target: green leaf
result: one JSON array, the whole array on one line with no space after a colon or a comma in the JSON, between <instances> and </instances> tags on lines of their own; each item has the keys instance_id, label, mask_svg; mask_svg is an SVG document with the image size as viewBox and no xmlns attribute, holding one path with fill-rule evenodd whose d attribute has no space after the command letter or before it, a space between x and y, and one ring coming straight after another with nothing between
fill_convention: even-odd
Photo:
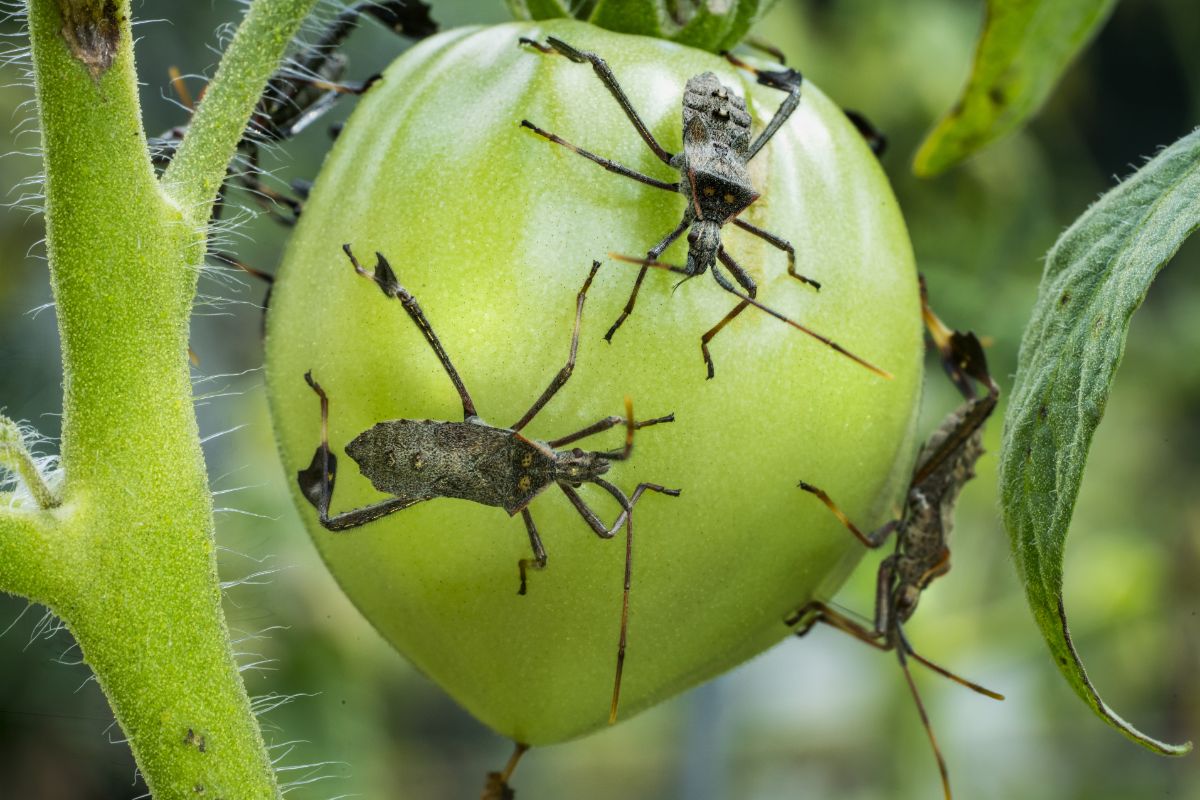
<instances>
[{"instance_id":1,"label":"green leaf","mask_svg":"<svg viewBox=\"0 0 1200 800\"><path fill-rule=\"evenodd\" d=\"M737 45L778 0L506 0L511 12L519 19L537 20L557 18L575 18L617 32L651 36L714 52L730 49Z\"/></svg>"},{"instance_id":2,"label":"green leaf","mask_svg":"<svg viewBox=\"0 0 1200 800\"><path fill-rule=\"evenodd\" d=\"M1099 715L1134 741L1162 754L1179 755L1191 749L1191 742L1176 746L1150 738L1117 716L1101 699L1088 677L1072 642L1062 599L1064 545L1093 434L1103 415L1112 381L1123 354L1130 317L1143 301L1155 276L1200 223L1200 133L1199 129L1170 146L1122 184L1106 194L1064 233L1049 254L1037 302L1022 343L1016 379L1005 423L1000 479L1003 515L1031 608L1054 656L1071 686Z\"/></svg>"},{"instance_id":3,"label":"green leaf","mask_svg":"<svg viewBox=\"0 0 1200 800\"><path fill-rule=\"evenodd\" d=\"M1000 137L1015 130L1040 108L1073 58L1097 32L1115 5L1117 0L988 0L984 28L976 48L972 71L961 97L929 134L914 157L914 172L923 178L937 175Z\"/></svg>"}]
</instances>

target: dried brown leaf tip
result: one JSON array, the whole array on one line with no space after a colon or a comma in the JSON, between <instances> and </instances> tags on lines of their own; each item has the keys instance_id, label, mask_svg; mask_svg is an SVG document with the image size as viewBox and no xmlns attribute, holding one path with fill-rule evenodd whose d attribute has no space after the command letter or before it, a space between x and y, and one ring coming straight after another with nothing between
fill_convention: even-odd
<instances>
[{"instance_id":1,"label":"dried brown leaf tip","mask_svg":"<svg viewBox=\"0 0 1200 800\"><path fill-rule=\"evenodd\" d=\"M93 79L97 79L110 68L116 56L120 33L120 18L115 0L57 0L63 19L62 34L74 57L85 65Z\"/></svg>"}]
</instances>

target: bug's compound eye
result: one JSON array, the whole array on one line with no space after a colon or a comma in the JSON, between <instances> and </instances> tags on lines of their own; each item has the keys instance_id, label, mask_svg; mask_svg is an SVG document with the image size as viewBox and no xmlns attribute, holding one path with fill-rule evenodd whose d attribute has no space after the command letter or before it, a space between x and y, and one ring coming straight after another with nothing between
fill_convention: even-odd
<instances>
[{"instance_id":1,"label":"bug's compound eye","mask_svg":"<svg viewBox=\"0 0 1200 800\"><path fill-rule=\"evenodd\" d=\"M584 451L580 448L577 447L572 449L572 455L576 457L580 457L584 455Z\"/></svg>"}]
</instances>

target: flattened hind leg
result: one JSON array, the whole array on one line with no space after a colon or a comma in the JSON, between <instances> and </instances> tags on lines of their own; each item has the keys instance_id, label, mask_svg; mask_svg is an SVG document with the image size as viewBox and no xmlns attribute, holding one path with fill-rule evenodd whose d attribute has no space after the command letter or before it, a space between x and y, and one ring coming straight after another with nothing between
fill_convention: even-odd
<instances>
[{"instance_id":1,"label":"flattened hind leg","mask_svg":"<svg viewBox=\"0 0 1200 800\"><path fill-rule=\"evenodd\" d=\"M309 466L297 473L298 484L305 498L317 509L321 525L331 531L336 532L360 526L420 502L420 498L414 499L397 497L330 517L328 512L336 478L337 461L328 444L328 397L309 372L304 375L306 381L321 400L321 442L315 451Z\"/></svg>"}]
</instances>

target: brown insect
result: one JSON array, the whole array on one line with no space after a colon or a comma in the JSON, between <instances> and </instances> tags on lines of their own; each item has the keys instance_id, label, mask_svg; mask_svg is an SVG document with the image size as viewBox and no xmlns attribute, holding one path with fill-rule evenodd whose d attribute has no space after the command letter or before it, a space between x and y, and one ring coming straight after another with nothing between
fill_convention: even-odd
<instances>
[{"instance_id":1,"label":"brown insect","mask_svg":"<svg viewBox=\"0 0 1200 800\"><path fill-rule=\"evenodd\" d=\"M1003 696L958 676L916 653L901 627L914 613L922 593L934 579L948 572L950 565L949 541L956 502L964 484L974 476L974 465L982 454L982 427L996 406L1000 390L988 372L982 347L973 333L961 333L947 328L928 306L922 281L923 316L949 376L966 401L944 419L920 451L901 516L868 533L860 530L822 489L801 480L799 487L820 499L853 535L869 548L881 548L894 533L896 549L879 566L873 630L868 628L822 602L811 602L785 620L789 626L801 625L795 635L804 636L818 621L831 625L880 650L895 650L936 758L947 800L951 797L948 771L908 665L909 657L948 678L986 696L1001 700ZM986 394L976 395L972 379L986 387Z\"/></svg>"},{"instance_id":2,"label":"brown insect","mask_svg":"<svg viewBox=\"0 0 1200 800\"><path fill-rule=\"evenodd\" d=\"M400 283L385 257L378 253L373 273L359 265L348 244L342 247L358 275L373 281L387 297L397 299L432 348L462 401L463 421L397 419L380 422L357 436L345 449L374 487L392 497L370 505L330 516L329 510L336 477L337 461L328 444L328 396L309 372L304 378L320 399L322 436L309 466L296 474L301 491L318 512L320 525L335 533L354 528L425 501L441 497L461 499L504 509L510 516L522 515L534 557L518 560L521 596L527 592L527 569L545 569L548 558L528 506L534 498L556 484L597 537L611 539L624 524L627 533L624 589L617 660L609 723L616 719L627 634L633 528L631 511L646 490L678 497L680 491L649 483L639 483L630 496L604 478L613 462L626 460L632 455L634 430L675 420L673 415L634 422L631 401L626 397L626 415L606 417L574 433L546 442L529 439L520 433L568 381L575 365L584 301L601 263L595 262L576 299L576 312L568 361L520 420L506 428L493 426L480 419L470 394L416 299ZM587 481L601 487L619 503L621 511L611 526L602 521L575 490ZM626 432L624 447L610 452L560 448L624 423Z\"/></svg>"},{"instance_id":3,"label":"brown insect","mask_svg":"<svg viewBox=\"0 0 1200 800\"><path fill-rule=\"evenodd\" d=\"M656 140L631 104L606 62L597 54L581 51L552 36L543 44L523 37L520 42L548 54L559 54L576 63L590 63L596 75L615 99L644 142L662 162L679 171L684 180L667 183L585 150L523 119L521 126L590 160L609 171L659 189L682 194L687 201L681 222L641 259L620 258L642 266L624 309L604 336L609 341L633 310L648 268L657 267L677 272L689 279L710 271L718 285L741 301L700 339L708 379L716 374L708 344L727 324L752 305L813 337L880 376L890 378L890 374L808 328L757 301L757 285L748 272L723 248L721 229L731 223L787 254L789 275L819 290L820 283L796 271L794 247L786 240L739 218L740 214L761 196L749 179L748 164L784 124L799 105L802 75L791 68L774 71L758 70L728 55L729 61L756 74L758 83L788 93L767 126L752 140L745 100L708 71L688 79L683 95L683 151L671 154ZM657 259L687 230L688 256L684 267L660 264Z\"/></svg>"},{"instance_id":4,"label":"brown insect","mask_svg":"<svg viewBox=\"0 0 1200 800\"><path fill-rule=\"evenodd\" d=\"M431 16L431 7L421 0L363 0L340 12L329 22L312 43L304 45L288 63L271 76L238 144L238 159L228 172L229 181L245 190L277 221L289 226L294 225L300 214L311 184L303 179L292 183L293 194L277 191L263 183L260 162L260 144L276 144L290 140L325 114L345 95L362 95L380 76L376 74L361 82L341 81L349 60L339 47L365 18L370 18L394 33L415 40L437 34L438 26ZM154 166L164 170L174 157L188 129L188 123L169 129L149 142ZM178 69L171 67L171 81L180 103L190 113L195 111L195 103ZM226 186L221 187L214 210L214 218L220 215L226 199Z\"/></svg>"}]
</instances>

